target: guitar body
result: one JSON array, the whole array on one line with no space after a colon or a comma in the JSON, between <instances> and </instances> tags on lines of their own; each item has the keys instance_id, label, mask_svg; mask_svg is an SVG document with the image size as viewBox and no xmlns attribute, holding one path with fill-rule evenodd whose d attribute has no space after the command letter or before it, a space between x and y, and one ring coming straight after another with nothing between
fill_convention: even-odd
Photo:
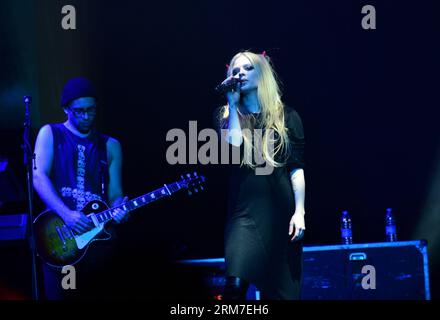
<instances>
[{"instance_id":1,"label":"guitar body","mask_svg":"<svg viewBox=\"0 0 440 320\"><path fill-rule=\"evenodd\" d=\"M110 239L110 235L104 229L104 223L100 223L94 221L96 227L85 233L78 235L73 233L66 225L61 217L51 210L47 210L38 215L34 221L34 228L36 243L37 254L48 264L55 267L62 267L66 265L73 265L80 261L86 253L90 243L96 240L106 240ZM94 214L108 209L108 206L102 201L95 200L87 203L81 212L90 217Z\"/></svg>"},{"instance_id":2,"label":"guitar body","mask_svg":"<svg viewBox=\"0 0 440 320\"><path fill-rule=\"evenodd\" d=\"M183 189L187 189L189 196L204 189L202 185L205 180L204 176L198 176L195 171L194 174L188 174L180 180L155 190L110 209L104 202L96 200L88 202L85 206L82 211L93 223L96 227L82 234L74 234L61 218L55 212L48 210L42 213L35 219L33 223L37 253L49 265L60 268L66 265L74 265L84 257L91 242L98 240L108 240L112 237L104 228L105 223L113 219L114 215L120 210L127 213L155 201L172 195L173 193Z\"/></svg>"}]
</instances>

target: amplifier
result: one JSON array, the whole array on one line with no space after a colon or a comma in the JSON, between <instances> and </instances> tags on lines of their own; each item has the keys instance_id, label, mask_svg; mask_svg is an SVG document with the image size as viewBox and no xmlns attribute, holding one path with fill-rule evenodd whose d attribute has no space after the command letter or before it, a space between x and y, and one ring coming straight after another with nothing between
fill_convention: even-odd
<instances>
[{"instance_id":1,"label":"amplifier","mask_svg":"<svg viewBox=\"0 0 440 320\"><path fill-rule=\"evenodd\" d=\"M0 215L0 240L21 240L26 238L27 227L28 215L26 214L15 214L11 215Z\"/></svg>"},{"instance_id":2,"label":"amplifier","mask_svg":"<svg viewBox=\"0 0 440 320\"><path fill-rule=\"evenodd\" d=\"M429 275L428 267L427 244L425 240L407 241L342 245L308 246L303 246L303 272L301 294L301 300L430 300ZM208 259L183 260L178 263L192 268L192 272L196 272L210 290L211 297L221 295L224 282L224 258ZM259 292L257 288L251 287L248 292L248 300L259 300Z\"/></svg>"}]
</instances>

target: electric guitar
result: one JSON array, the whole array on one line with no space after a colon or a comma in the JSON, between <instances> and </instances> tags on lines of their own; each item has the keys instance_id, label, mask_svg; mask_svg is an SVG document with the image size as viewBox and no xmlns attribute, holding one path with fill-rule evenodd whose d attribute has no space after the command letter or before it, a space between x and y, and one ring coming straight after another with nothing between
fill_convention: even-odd
<instances>
[{"instance_id":1,"label":"electric guitar","mask_svg":"<svg viewBox=\"0 0 440 320\"><path fill-rule=\"evenodd\" d=\"M66 265L73 265L79 262L85 255L90 244L95 241L100 240L108 240L112 237L104 228L105 224L113 219L117 209L122 209L126 213L158 200L170 196L176 192L183 189L187 189L189 196L202 190L205 176L199 176L195 173L182 176L180 180L172 183L136 198L128 201L121 205L111 208L103 201L95 200L88 202L81 211L93 222L94 228L82 234L76 234L68 227L60 216L51 210L46 210L36 217L33 223L37 253L46 263L52 266L61 268Z\"/></svg>"}]
</instances>

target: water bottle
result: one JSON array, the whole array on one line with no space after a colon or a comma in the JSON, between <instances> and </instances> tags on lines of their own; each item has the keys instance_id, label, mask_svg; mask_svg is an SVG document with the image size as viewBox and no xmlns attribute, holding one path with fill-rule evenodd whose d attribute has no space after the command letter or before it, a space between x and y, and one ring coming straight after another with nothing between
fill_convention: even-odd
<instances>
[{"instance_id":1,"label":"water bottle","mask_svg":"<svg viewBox=\"0 0 440 320\"><path fill-rule=\"evenodd\" d=\"M388 242L397 241L396 225L394 215L393 217L392 209L387 207L386 212L385 221L385 225L386 239Z\"/></svg>"},{"instance_id":2,"label":"water bottle","mask_svg":"<svg viewBox=\"0 0 440 320\"><path fill-rule=\"evenodd\" d=\"M347 210L342 212L341 223L341 238L342 244L352 244L352 228L351 219L349 214Z\"/></svg>"}]
</instances>

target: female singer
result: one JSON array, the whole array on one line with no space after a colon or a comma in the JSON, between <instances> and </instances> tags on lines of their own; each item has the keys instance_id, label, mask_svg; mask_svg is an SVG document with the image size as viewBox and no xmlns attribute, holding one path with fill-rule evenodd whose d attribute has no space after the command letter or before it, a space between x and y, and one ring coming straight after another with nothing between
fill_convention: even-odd
<instances>
[{"instance_id":1,"label":"female singer","mask_svg":"<svg viewBox=\"0 0 440 320\"><path fill-rule=\"evenodd\" d=\"M229 196L228 217L225 232L226 283L224 299L245 299L250 282L259 289L263 299L299 299L302 258L302 239L305 231L304 208L305 191L304 168L304 136L302 122L298 114L295 110L284 105L275 73L267 55L245 51L235 55L228 66L227 75L221 86L226 92L227 104L218 110L218 126L226 133L224 137L233 148L241 148L241 165L231 166ZM270 174L258 174L256 169L261 168L261 163L255 163L255 152L260 153L265 163L273 169ZM260 128L261 135L246 134Z\"/></svg>"}]
</instances>

